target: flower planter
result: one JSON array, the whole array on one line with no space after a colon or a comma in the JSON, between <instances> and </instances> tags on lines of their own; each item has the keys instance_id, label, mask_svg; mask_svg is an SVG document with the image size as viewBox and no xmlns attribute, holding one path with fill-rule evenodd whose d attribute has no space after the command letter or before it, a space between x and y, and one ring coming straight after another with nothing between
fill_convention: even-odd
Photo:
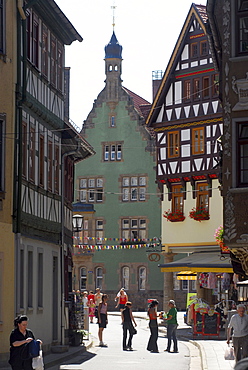
<instances>
[{"instance_id":1,"label":"flower planter","mask_svg":"<svg viewBox=\"0 0 248 370\"><path fill-rule=\"evenodd\" d=\"M174 222L180 222L184 221L185 217L183 213L183 212L178 211L172 212L169 210L166 213L165 211L163 217L167 219L167 221Z\"/></svg>"},{"instance_id":2,"label":"flower planter","mask_svg":"<svg viewBox=\"0 0 248 370\"><path fill-rule=\"evenodd\" d=\"M180 222L184 221L185 217L184 216L180 218L173 218L169 219L168 217L168 221L173 222Z\"/></svg>"},{"instance_id":3,"label":"flower planter","mask_svg":"<svg viewBox=\"0 0 248 370\"><path fill-rule=\"evenodd\" d=\"M197 215L191 218L195 219L194 220L198 221L209 220L210 219L209 215Z\"/></svg>"}]
</instances>

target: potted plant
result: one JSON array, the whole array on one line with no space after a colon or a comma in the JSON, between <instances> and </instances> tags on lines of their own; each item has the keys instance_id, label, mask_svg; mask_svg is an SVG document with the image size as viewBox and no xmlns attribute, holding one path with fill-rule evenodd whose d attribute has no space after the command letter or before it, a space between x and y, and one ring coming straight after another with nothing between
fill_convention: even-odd
<instances>
[{"instance_id":1,"label":"potted plant","mask_svg":"<svg viewBox=\"0 0 248 370\"><path fill-rule=\"evenodd\" d=\"M167 221L175 222L184 221L185 217L182 211L181 210L177 210L173 212L169 210L164 212L163 217L167 219Z\"/></svg>"},{"instance_id":2,"label":"potted plant","mask_svg":"<svg viewBox=\"0 0 248 370\"><path fill-rule=\"evenodd\" d=\"M200 207L196 207L192 208L192 209L189 214L189 217L193 219L198 221L207 220L211 217L209 217L209 212L205 207L201 206Z\"/></svg>"},{"instance_id":3,"label":"potted plant","mask_svg":"<svg viewBox=\"0 0 248 370\"><path fill-rule=\"evenodd\" d=\"M87 333L82 329L74 329L70 331L70 342L72 346L79 346L83 341L83 337L87 335Z\"/></svg>"},{"instance_id":4,"label":"potted plant","mask_svg":"<svg viewBox=\"0 0 248 370\"><path fill-rule=\"evenodd\" d=\"M221 252L224 253L229 253L229 251L228 247L224 245L224 229L222 225L220 225L215 231L215 232L214 236L216 241L219 245L221 249Z\"/></svg>"}]
</instances>

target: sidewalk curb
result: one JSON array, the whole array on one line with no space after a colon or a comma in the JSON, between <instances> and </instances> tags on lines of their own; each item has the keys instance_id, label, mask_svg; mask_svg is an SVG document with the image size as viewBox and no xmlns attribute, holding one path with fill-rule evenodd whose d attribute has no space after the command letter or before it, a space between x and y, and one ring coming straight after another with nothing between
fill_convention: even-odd
<instances>
[{"instance_id":1,"label":"sidewalk curb","mask_svg":"<svg viewBox=\"0 0 248 370\"><path fill-rule=\"evenodd\" d=\"M201 359L201 369L204 370L208 370L207 363L207 361L205 351L203 346L199 343L193 340L189 340L189 342L196 346L199 350L200 355Z\"/></svg>"}]
</instances>

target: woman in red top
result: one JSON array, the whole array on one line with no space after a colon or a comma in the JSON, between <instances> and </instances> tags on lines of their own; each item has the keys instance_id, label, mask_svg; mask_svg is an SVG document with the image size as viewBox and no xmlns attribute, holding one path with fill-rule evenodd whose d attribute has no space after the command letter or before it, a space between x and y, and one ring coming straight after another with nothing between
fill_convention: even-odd
<instances>
[{"instance_id":1,"label":"woman in red top","mask_svg":"<svg viewBox=\"0 0 248 370\"><path fill-rule=\"evenodd\" d=\"M158 302L157 300L153 300L149 306L148 313L149 319L150 319L149 323L150 333L151 333L147 347L147 350L154 353L159 353L157 343L158 336L157 311Z\"/></svg>"},{"instance_id":2,"label":"woman in red top","mask_svg":"<svg viewBox=\"0 0 248 370\"><path fill-rule=\"evenodd\" d=\"M121 289L120 292L117 303L116 307L117 309L118 305L121 313L125 307L126 304L128 300L128 295L125 293L124 289Z\"/></svg>"}]
</instances>

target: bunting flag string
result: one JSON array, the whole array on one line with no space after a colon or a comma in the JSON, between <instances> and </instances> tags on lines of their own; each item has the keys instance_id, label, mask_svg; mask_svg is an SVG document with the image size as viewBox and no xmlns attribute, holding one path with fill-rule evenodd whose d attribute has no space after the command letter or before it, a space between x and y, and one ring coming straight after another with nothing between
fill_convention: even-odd
<instances>
[{"instance_id":1,"label":"bunting flag string","mask_svg":"<svg viewBox=\"0 0 248 370\"><path fill-rule=\"evenodd\" d=\"M76 245L73 245L73 247L84 250L85 251L89 251L105 250L109 250L126 249L136 249L149 247L149 244L139 244L117 245L101 245L103 244L97 245L85 245L80 244Z\"/></svg>"},{"instance_id":2,"label":"bunting flag string","mask_svg":"<svg viewBox=\"0 0 248 370\"><path fill-rule=\"evenodd\" d=\"M149 239L145 238L139 239L134 239L116 238L102 238L83 236L85 237L77 236L73 236L73 239L83 241L84 239L85 243L85 244L89 244L85 242L88 241L92 240L101 241L112 241L129 242L159 242L159 239L156 237ZM84 243L79 243L82 244Z\"/></svg>"}]
</instances>

